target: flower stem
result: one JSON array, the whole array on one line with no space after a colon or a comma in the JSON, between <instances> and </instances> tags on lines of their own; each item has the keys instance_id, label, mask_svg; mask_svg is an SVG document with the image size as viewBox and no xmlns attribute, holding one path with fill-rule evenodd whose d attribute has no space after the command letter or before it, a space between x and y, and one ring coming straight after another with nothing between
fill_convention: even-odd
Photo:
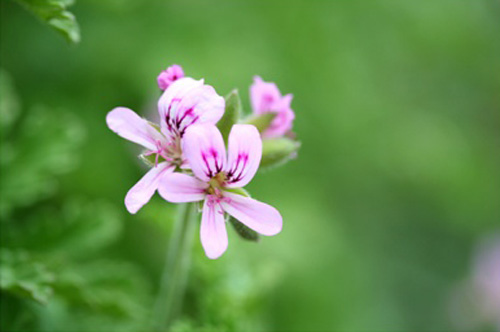
<instances>
[{"instance_id":1,"label":"flower stem","mask_svg":"<svg viewBox=\"0 0 500 332\"><path fill-rule=\"evenodd\" d=\"M189 203L179 205L179 214L175 224L169 245L167 256L159 290L153 313L152 321L154 331L167 331L178 313L181 306L185 291L188 276L191 254L192 242L194 234L196 221L196 203Z\"/></svg>"}]
</instances>

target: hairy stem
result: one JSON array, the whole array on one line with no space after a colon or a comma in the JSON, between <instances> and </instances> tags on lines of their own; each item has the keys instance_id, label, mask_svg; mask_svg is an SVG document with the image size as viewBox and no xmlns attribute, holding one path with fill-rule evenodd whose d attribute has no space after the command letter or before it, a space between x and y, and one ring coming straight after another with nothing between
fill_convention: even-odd
<instances>
[{"instance_id":1,"label":"hairy stem","mask_svg":"<svg viewBox=\"0 0 500 332\"><path fill-rule=\"evenodd\" d=\"M179 206L179 214L175 224L169 245L167 256L159 290L153 313L153 318L152 322L154 331L167 331L178 313L181 306L185 291L189 269L192 244L195 229L197 212L195 203L188 203Z\"/></svg>"}]
</instances>

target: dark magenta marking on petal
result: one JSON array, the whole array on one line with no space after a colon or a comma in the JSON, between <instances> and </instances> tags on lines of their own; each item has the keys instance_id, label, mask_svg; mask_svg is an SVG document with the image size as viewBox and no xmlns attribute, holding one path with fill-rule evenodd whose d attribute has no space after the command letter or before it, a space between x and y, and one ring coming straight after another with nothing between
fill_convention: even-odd
<instances>
[{"instance_id":1,"label":"dark magenta marking on petal","mask_svg":"<svg viewBox=\"0 0 500 332\"><path fill-rule=\"evenodd\" d=\"M183 128L179 130L181 138L183 136L187 128L194 123L199 119L199 116L195 116L191 122L183 127Z\"/></svg>"},{"instance_id":2,"label":"dark magenta marking on petal","mask_svg":"<svg viewBox=\"0 0 500 332\"><path fill-rule=\"evenodd\" d=\"M193 108L189 108L191 109L186 110L182 116L181 118L177 117L176 122L177 127L179 128L181 123L183 122L186 117L194 115L193 114Z\"/></svg>"},{"instance_id":3,"label":"dark magenta marking on petal","mask_svg":"<svg viewBox=\"0 0 500 332\"><path fill-rule=\"evenodd\" d=\"M213 177L213 174L211 168L210 168L208 160L206 154L202 153L202 158L204 162L206 167L206 171L205 173L209 178ZM208 170L208 174L207 172Z\"/></svg>"},{"instance_id":4,"label":"dark magenta marking on petal","mask_svg":"<svg viewBox=\"0 0 500 332\"><path fill-rule=\"evenodd\" d=\"M213 148L214 147L210 148L209 152L213 158L215 163L216 173L219 173L222 169L222 164L223 163L219 164L218 152Z\"/></svg>"},{"instance_id":5,"label":"dark magenta marking on petal","mask_svg":"<svg viewBox=\"0 0 500 332\"><path fill-rule=\"evenodd\" d=\"M238 156L237 157L235 166L232 168L228 174L229 181L227 182L233 183L238 181L242 179L243 174L246 169L248 161L248 153L243 152L239 152ZM235 177L235 174L238 170L239 168L239 173ZM241 169L240 167L241 164Z\"/></svg>"},{"instance_id":6,"label":"dark magenta marking on petal","mask_svg":"<svg viewBox=\"0 0 500 332\"><path fill-rule=\"evenodd\" d=\"M198 114L197 116L193 117L192 121L190 122L188 126L189 126L195 123L199 118Z\"/></svg>"},{"instance_id":7,"label":"dark magenta marking on petal","mask_svg":"<svg viewBox=\"0 0 500 332\"><path fill-rule=\"evenodd\" d=\"M165 121L170 132L171 131L175 131L174 127L173 126L171 115L171 110L175 103L177 103L181 102L181 99L179 98L173 98L168 106L167 111L165 115Z\"/></svg>"}]
</instances>

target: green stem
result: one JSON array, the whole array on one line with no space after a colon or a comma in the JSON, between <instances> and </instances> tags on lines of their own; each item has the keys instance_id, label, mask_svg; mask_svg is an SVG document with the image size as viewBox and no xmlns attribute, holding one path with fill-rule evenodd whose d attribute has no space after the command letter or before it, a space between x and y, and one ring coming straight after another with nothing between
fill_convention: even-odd
<instances>
[{"instance_id":1,"label":"green stem","mask_svg":"<svg viewBox=\"0 0 500 332\"><path fill-rule=\"evenodd\" d=\"M167 331L170 327L181 306L185 291L189 269L192 244L195 229L197 212L195 203L188 203L179 206L179 213L169 245L167 256L159 290L153 313L153 327L154 331Z\"/></svg>"}]
</instances>

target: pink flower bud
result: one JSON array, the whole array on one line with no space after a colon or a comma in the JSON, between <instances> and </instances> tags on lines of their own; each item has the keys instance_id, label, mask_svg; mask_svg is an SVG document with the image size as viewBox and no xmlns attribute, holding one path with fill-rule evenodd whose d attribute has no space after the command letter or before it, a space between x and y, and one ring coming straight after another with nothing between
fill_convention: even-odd
<instances>
[{"instance_id":1,"label":"pink flower bud","mask_svg":"<svg viewBox=\"0 0 500 332\"><path fill-rule=\"evenodd\" d=\"M175 81L179 79L184 77L184 73L182 67L178 65L174 64L163 71L158 75L157 80L159 88L164 91L165 90Z\"/></svg>"},{"instance_id":2,"label":"pink flower bud","mask_svg":"<svg viewBox=\"0 0 500 332\"><path fill-rule=\"evenodd\" d=\"M283 97L275 83L263 81L259 76L254 77L254 82L250 88L250 94L253 110L256 115L260 115L266 113L275 113L277 114L269 127L265 131L262 136L265 138L273 138L282 137L291 131L295 115L291 107L292 95L288 94Z\"/></svg>"}]
</instances>

